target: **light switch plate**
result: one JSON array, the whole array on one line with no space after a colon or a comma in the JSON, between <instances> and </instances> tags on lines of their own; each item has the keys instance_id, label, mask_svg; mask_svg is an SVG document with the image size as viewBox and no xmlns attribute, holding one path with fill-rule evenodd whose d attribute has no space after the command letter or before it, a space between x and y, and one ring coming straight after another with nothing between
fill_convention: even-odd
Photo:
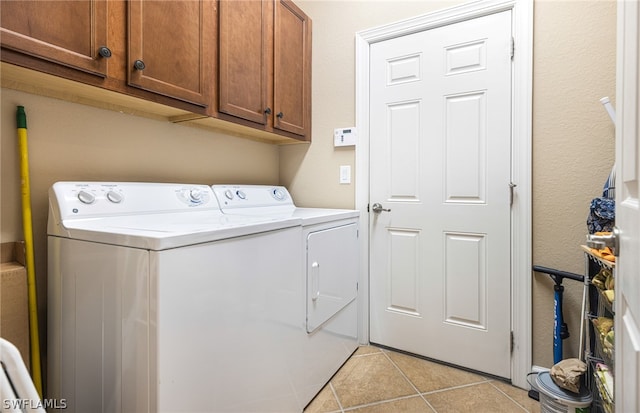
<instances>
[{"instance_id":1,"label":"light switch plate","mask_svg":"<svg viewBox=\"0 0 640 413\"><path fill-rule=\"evenodd\" d=\"M355 127L348 128L339 128L334 130L334 147L345 146L352 146L356 145L357 137L357 131Z\"/></svg>"},{"instance_id":2,"label":"light switch plate","mask_svg":"<svg viewBox=\"0 0 640 413\"><path fill-rule=\"evenodd\" d=\"M340 184L350 184L351 182L351 166L349 165L341 165L340 168L340 175L339 180Z\"/></svg>"}]
</instances>

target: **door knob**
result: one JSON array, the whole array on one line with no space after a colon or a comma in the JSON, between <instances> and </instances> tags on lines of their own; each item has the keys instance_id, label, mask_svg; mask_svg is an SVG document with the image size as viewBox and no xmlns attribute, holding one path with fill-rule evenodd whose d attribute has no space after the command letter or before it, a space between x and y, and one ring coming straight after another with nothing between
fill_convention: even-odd
<instances>
[{"instance_id":1,"label":"door knob","mask_svg":"<svg viewBox=\"0 0 640 413\"><path fill-rule=\"evenodd\" d=\"M376 213L385 212L389 212L392 210L390 209L386 209L379 203L374 203L372 206L372 211Z\"/></svg>"},{"instance_id":2,"label":"door knob","mask_svg":"<svg viewBox=\"0 0 640 413\"><path fill-rule=\"evenodd\" d=\"M618 227L614 227L612 233L607 235L599 235L591 234L587 236L587 246L591 248L602 249L606 247L610 247L614 255L618 257L619 251L619 246L620 232Z\"/></svg>"}]
</instances>

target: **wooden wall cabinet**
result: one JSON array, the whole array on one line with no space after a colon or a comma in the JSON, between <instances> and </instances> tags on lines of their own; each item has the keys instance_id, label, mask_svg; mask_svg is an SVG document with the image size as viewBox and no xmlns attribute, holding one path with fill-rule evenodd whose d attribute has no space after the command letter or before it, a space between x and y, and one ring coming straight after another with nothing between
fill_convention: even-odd
<instances>
[{"instance_id":1,"label":"wooden wall cabinet","mask_svg":"<svg viewBox=\"0 0 640 413\"><path fill-rule=\"evenodd\" d=\"M218 108L221 113L253 123L255 127L284 134L300 140L309 141L311 128L311 20L295 4L287 0L265 0L251 1L221 0L219 6L219 93Z\"/></svg>"},{"instance_id":2,"label":"wooden wall cabinet","mask_svg":"<svg viewBox=\"0 0 640 413\"><path fill-rule=\"evenodd\" d=\"M127 0L2 1L0 27L1 61L17 66L71 80L81 85L98 86L104 96L104 106L109 107L121 101L113 92L142 100L133 104L137 110L145 104L152 106L151 115L164 111L154 105L159 104L175 110L169 121L191 123L229 131L236 135L279 143L311 141L311 21L291 0L213 0L179 1ZM52 95L69 97L70 92L59 92L61 85L51 85ZM103 97L94 98L99 104Z\"/></svg>"},{"instance_id":3,"label":"wooden wall cabinet","mask_svg":"<svg viewBox=\"0 0 640 413\"><path fill-rule=\"evenodd\" d=\"M62 77L179 108L205 113L204 109L212 103L215 84L216 28L216 0L187 1L97 0L45 1L4 1L1 10L2 60Z\"/></svg>"},{"instance_id":4,"label":"wooden wall cabinet","mask_svg":"<svg viewBox=\"0 0 640 413\"><path fill-rule=\"evenodd\" d=\"M128 0L128 38L127 79L129 85L205 107L212 101L215 82L214 62L216 46L215 37L216 28L215 9L215 1L209 0L197 1L156 1Z\"/></svg>"},{"instance_id":5,"label":"wooden wall cabinet","mask_svg":"<svg viewBox=\"0 0 640 413\"><path fill-rule=\"evenodd\" d=\"M103 0L72 1L4 1L0 10L0 36L2 47L102 77L107 77L107 60L111 55L107 39L108 18L107 13L107 2Z\"/></svg>"}]
</instances>

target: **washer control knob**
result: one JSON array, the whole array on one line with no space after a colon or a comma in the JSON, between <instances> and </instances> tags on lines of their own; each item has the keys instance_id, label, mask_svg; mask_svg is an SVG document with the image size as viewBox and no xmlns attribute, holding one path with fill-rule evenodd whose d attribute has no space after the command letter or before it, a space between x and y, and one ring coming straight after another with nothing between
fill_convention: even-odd
<instances>
[{"instance_id":1,"label":"washer control knob","mask_svg":"<svg viewBox=\"0 0 640 413\"><path fill-rule=\"evenodd\" d=\"M77 196L80 201L85 204L92 204L95 202L96 198L94 194L90 192L84 190L80 190L82 191L79 191Z\"/></svg>"},{"instance_id":2,"label":"washer control knob","mask_svg":"<svg viewBox=\"0 0 640 413\"><path fill-rule=\"evenodd\" d=\"M280 188L275 188L272 190L272 194L275 199L279 201L281 201L285 199L286 197L286 195L284 191Z\"/></svg>"},{"instance_id":3,"label":"washer control knob","mask_svg":"<svg viewBox=\"0 0 640 413\"><path fill-rule=\"evenodd\" d=\"M232 200L234 196L234 193L229 189L227 189L224 193L225 197L230 200Z\"/></svg>"},{"instance_id":4,"label":"washer control knob","mask_svg":"<svg viewBox=\"0 0 640 413\"><path fill-rule=\"evenodd\" d=\"M189 190L189 200L195 203L198 203L202 202L202 193L200 189L193 189Z\"/></svg>"},{"instance_id":5,"label":"washer control knob","mask_svg":"<svg viewBox=\"0 0 640 413\"><path fill-rule=\"evenodd\" d=\"M115 203L117 204L122 202L124 197L123 196L121 193L114 191L108 191L106 195L107 198L110 202Z\"/></svg>"},{"instance_id":6,"label":"washer control knob","mask_svg":"<svg viewBox=\"0 0 640 413\"><path fill-rule=\"evenodd\" d=\"M243 200L246 199L246 195L242 190L238 190L237 189L236 194L239 198Z\"/></svg>"}]
</instances>

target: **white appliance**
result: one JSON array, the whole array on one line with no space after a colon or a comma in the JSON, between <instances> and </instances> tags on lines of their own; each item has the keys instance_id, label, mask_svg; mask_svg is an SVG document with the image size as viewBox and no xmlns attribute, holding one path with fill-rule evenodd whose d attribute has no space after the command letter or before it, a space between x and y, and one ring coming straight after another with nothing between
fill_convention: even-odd
<instances>
[{"instance_id":1,"label":"white appliance","mask_svg":"<svg viewBox=\"0 0 640 413\"><path fill-rule=\"evenodd\" d=\"M296 207L287 189L282 186L242 185L212 185L213 190L223 212L228 216L249 216L288 220L301 219L302 232L300 240L302 263L301 271L305 286L305 300L306 314L305 321L307 362L305 366L308 370L306 399L310 400L324 386L358 346L358 320L357 309L359 262L359 245L358 236L359 214L357 210Z\"/></svg>"},{"instance_id":2,"label":"white appliance","mask_svg":"<svg viewBox=\"0 0 640 413\"><path fill-rule=\"evenodd\" d=\"M304 300L306 286L300 275L302 255L300 219L222 215L210 186L195 185L136 183L58 182L49 190L48 252L48 398L65 400L69 412L300 412L309 400L299 383L306 383L307 363L315 363L307 359Z\"/></svg>"},{"instance_id":3,"label":"white appliance","mask_svg":"<svg viewBox=\"0 0 640 413\"><path fill-rule=\"evenodd\" d=\"M46 404L41 399L38 393L27 368L17 347L10 342L0 337L0 398L2 401L2 412L15 413L21 412L36 413L46 413L45 407L63 409L65 408L64 401L54 401Z\"/></svg>"}]
</instances>

